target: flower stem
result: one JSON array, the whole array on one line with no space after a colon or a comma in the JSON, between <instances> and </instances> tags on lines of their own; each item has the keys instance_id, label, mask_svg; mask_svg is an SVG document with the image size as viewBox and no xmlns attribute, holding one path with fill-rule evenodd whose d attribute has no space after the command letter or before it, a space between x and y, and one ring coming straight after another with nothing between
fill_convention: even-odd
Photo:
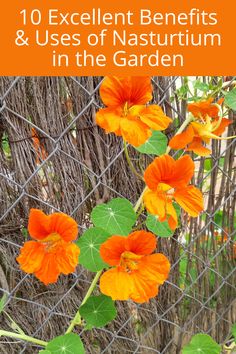
<instances>
[{"instance_id":1,"label":"flower stem","mask_svg":"<svg viewBox=\"0 0 236 354\"><path fill-rule=\"evenodd\" d=\"M139 208L142 202L144 194L148 188L146 187L145 187L137 202L134 207L134 210L136 213Z\"/></svg>"},{"instance_id":2,"label":"flower stem","mask_svg":"<svg viewBox=\"0 0 236 354\"><path fill-rule=\"evenodd\" d=\"M86 294L82 301L80 306L82 306L88 299L92 293L99 279L100 275L101 275L103 270L101 270L97 272ZM71 322L66 332L66 334L71 333L75 326L81 324L81 317L79 311L80 310L78 310Z\"/></svg>"},{"instance_id":3,"label":"flower stem","mask_svg":"<svg viewBox=\"0 0 236 354\"><path fill-rule=\"evenodd\" d=\"M0 331L0 337L3 336L19 339L36 344L37 344L41 346L46 347L48 343L44 341L37 339L33 337L28 336L24 334L21 334L7 331L1 330Z\"/></svg>"},{"instance_id":4,"label":"flower stem","mask_svg":"<svg viewBox=\"0 0 236 354\"><path fill-rule=\"evenodd\" d=\"M21 328L12 318L6 311L3 311L3 312L8 318L11 322L11 327L14 331L15 330L19 333L23 335L25 335L24 331Z\"/></svg>"},{"instance_id":5,"label":"flower stem","mask_svg":"<svg viewBox=\"0 0 236 354\"><path fill-rule=\"evenodd\" d=\"M81 304L81 306L86 302L92 293L99 279L100 275L101 275L103 270L101 270L97 272L87 292Z\"/></svg>"},{"instance_id":6,"label":"flower stem","mask_svg":"<svg viewBox=\"0 0 236 354\"><path fill-rule=\"evenodd\" d=\"M124 150L126 158L126 159L131 170L139 179L143 180L143 176L142 175L138 173L131 160L129 155L126 141L124 139L123 143L124 141Z\"/></svg>"}]
</instances>

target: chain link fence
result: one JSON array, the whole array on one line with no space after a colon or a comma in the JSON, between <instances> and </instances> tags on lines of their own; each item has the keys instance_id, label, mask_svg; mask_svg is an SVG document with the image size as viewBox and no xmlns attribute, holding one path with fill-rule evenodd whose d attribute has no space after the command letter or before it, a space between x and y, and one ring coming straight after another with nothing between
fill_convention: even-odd
<instances>
[{"instance_id":1,"label":"chain link fence","mask_svg":"<svg viewBox=\"0 0 236 354\"><path fill-rule=\"evenodd\" d=\"M99 98L99 87L102 81L102 77L0 77L0 293L6 300L4 310L1 315L1 329L9 329L10 315L27 334L46 340L63 333L77 310L94 276L79 265L76 273L69 276L61 276L58 283L46 287L35 278L21 272L15 259L23 242L27 239L27 224L30 207L40 208L46 212L60 211L70 214L79 223L80 235L90 226L89 214L96 204L109 201L113 197L124 197L135 203L143 189L143 182L137 179L128 168L121 139L112 134L106 135L95 123L95 113L102 104ZM181 225L170 239L158 239L158 249L169 258L172 266L168 281L162 286L158 297L145 304L138 305L131 302L117 302L118 317L106 328L96 328L91 331L76 329L82 338L88 353L149 353L173 354L181 352L182 347L194 333L202 332L212 335L220 344L227 339L232 323L236 322L235 281L235 269L236 247L234 242L235 178L234 160L235 150L235 140L219 141L213 140L212 145L212 155L206 158L194 157L196 164L194 184L204 192L205 210L198 219L189 219L184 212L181 216ZM154 101L160 105L169 117L176 118L166 133L169 137L173 136L186 115L186 100L187 92L181 91L186 79L181 77L153 77ZM0 353L38 353L39 347L20 341L1 337ZM129 145L129 152L135 166L142 172L154 157L140 154ZM216 85L222 78L202 77L203 82L211 81ZM228 129L228 137L234 134L234 123ZM230 111L230 118L235 119L234 114ZM180 152L170 152L174 155Z\"/></svg>"}]
</instances>

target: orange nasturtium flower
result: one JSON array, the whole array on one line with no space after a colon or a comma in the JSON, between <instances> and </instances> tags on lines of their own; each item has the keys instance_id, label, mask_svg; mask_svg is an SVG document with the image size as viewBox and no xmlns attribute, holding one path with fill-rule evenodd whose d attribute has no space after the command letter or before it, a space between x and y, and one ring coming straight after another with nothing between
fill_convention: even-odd
<instances>
[{"instance_id":1,"label":"orange nasturtium flower","mask_svg":"<svg viewBox=\"0 0 236 354\"><path fill-rule=\"evenodd\" d=\"M173 231L177 227L178 221L177 214L172 202L174 199L191 217L197 217L203 209L203 196L199 189L189 184L189 183L194 173L194 164L190 156L186 155L180 158L176 162L170 155L163 155L156 158L147 168L144 174L144 178L148 188L144 195L144 203L147 211L159 217L160 222L167 220L170 227Z\"/></svg>"},{"instance_id":2,"label":"orange nasturtium flower","mask_svg":"<svg viewBox=\"0 0 236 354\"><path fill-rule=\"evenodd\" d=\"M60 273L66 274L73 273L78 263L78 258L80 251L79 247L74 243L71 242L76 239L78 234L78 227L76 221L68 215L61 213L54 213L50 215L45 214L40 210L31 208L29 218L28 229L30 236L36 241L29 241L25 242L17 259L21 269L27 273L32 273L41 281L46 285L56 282Z\"/></svg>"},{"instance_id":3,"label":"orange nasturtium flower","mask_svg":"<svg viewBox=\"0 0 236 354\"><path fill-rule=\"evenodd\" d=\"M159 285L163 284L168 276L170 268L170 264L168 260L163 254L159 253L151 254L156 248L156 238L152 233L142 230L131 233L127 237L121 236L112 236L100 246L100 254L103 260L108 264L113 267L105 272L100 279L100 289L103 294L110 296L114 300L126 300L130 299L139 303L147 302L151 298L157 295Z\"/></svg>"},{"instance_id":4,"label":"orange nasturtium flower","mask_svg":"<svg viewBox=\"0 0 236 354\"><path fill-rule=\"evenodd\" d=\"M219 103L217 104L212 103L214 98L211 98L206 101L202 101L193 103L188 105L188 110L192 113L194 117L194 121L189 124L186 130L182 133L176 135L170 140L169 145L172 149L181 149L185 148L186 151L191 151L201 156L206 156L210 154L211 150L205 147L203 143L209 144L211 139L228 139L219 137L225 130L228 125L233 122L228 119L219 117Z\"/></svg>"},{"instance_id":5,"label":"orange nasturtium flower","mask_svg":"<svg viewBox=\"0 0 236 354\"><path fill-rule=\"evenodd\" d=\"M119 136L122 136L125 141L136 147L142 145L152 134L152 130L165 130L172 120L165 115L161 108L157 105L146 105L152 98L152 87L150 77L135 77L129 76L127 77L106 77L102 83L100 89L100 95L103 102L107 107L99 110L96 115L96 121L98 125L106 131L106 133L114 133Z\"/></svg>"}]
</instances>

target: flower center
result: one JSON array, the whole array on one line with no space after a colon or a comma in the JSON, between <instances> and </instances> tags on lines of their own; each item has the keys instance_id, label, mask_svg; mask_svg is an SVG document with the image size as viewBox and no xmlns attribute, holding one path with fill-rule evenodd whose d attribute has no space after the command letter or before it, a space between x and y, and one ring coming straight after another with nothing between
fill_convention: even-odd
<instances>
[{"instance_id":1,"label":"flower center","mask_svg":"<svg viewBox=\"0 0 236 354\"><path fill-rule=\"evenodd\" d=\"M129 108L128 103L127 101L124 105L123 112L125 117L126 116L127 116L129 112Z\"/></svg>"},{"instance_id":2,"label":"flower center","mask_svg":"<svg viewBox=\"0 0 236 354\"><path fill-rule=\"evenodd\" d=\"M174 189L169 185L163 182L162 182L158 184L158 190L161 191L169 193L171 192L172 194Z\"/></svg>"},{"instance_id":3,"label":"flower center","mask_svg":"<svg viewBox=\"0 0 236 354\"><path fill-rule=\"evenodd\" d=\"M48 236L41 241L44 245L47 252L53 252L60 243L63 243L63 241L61 237L58 233L55 232L48 235Z\"/></svg>"},{"instance_id":4,"label":"flower center","mask_svg":"<svg viewBox=\"0 0 236 354\"><path fill-rule=\"evenodd\" d=\"M173 188L169 185L165 183L159 183L157 188L157 192L160 198L162 198L167 201L169 200L170 201L172 200L175 190L174 188Z\"/></svg>"},{"instance_id":5,"label":"flower center","mask_svg":"<svg viewBox=\"0 0 236 354\"><path fill-rule=\"evenodd\" d=\"M138 268L138 261L143 257L142 255L138 255L128 251L126 251L122 253L121 258L120 265L125 268L127 272L131 272L131 271L139 269Z\"/></svg>"}]
</instances>

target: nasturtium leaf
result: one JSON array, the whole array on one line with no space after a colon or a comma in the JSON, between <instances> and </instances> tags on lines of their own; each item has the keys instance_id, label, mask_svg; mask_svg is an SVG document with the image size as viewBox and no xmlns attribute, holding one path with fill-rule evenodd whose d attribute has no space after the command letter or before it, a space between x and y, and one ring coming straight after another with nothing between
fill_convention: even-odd
<instances>
[{"instance_id":1,"label":"nasturtium leaf","mask_svg":"<svg viewBox=\"0 0 236 354\"><path fill-rule=\"evenodd\" d=\"M136 149L140 152L146 154L151 154L159 156L165 153L167 148L167 136L162 133L158 131L153 131L152 136L142 145L137 148Z\"/></svg>"},{"instance_id":2,"label":"nasturtium leaf","mask_svg":"<svg viewBox=\"0 0 236 354\"><path fill-rule=\"evenodd\" d=\"M234 324L233 325L231 331L231 332L233 336L235 341L236 341L236 323Z\"/></svg>"},{"instance_id":3,"label":"nasturtium leaf","mask_svg":"<svg viewBox=\"0 0 236 354\"><path fill-rule=\"evenodd\" d=\"M76 243L80 247L79 263L83 265L87 269L92 272L96 272L102 269L108 265L102 261L100 254L100 247L102 243L106 241L111 234L101 228L93 227L84 232L84 234L80 237Z\"/></svg>"},{"instance_id":4,"label":"nasturtium leaf","mask_svg":"<svg viewBox=\"0 0 236 354\"><path fill-rule=\"evenodd\" d=\"M235 88L229 92L225 95L225 103L230 109L231 107L231 109L236 111L236 88Z\"/></svg>"},{"instance_id":5,"label":"nasturtium leaf","mask_svg":"<svg viewBox=\"0 0 236 354\"><path fill-rule=\"evenodd\" d=\"M5 304L7 300L7 295L5 294L3 294L2 298L0 300L0 313L3 311Z\"/></svg>"},{"instance_id":6,"label":"nasturtium leaf","mask_svg":"<svg viewBox=\"0 0 236 354\"><path fill-rule=\"evenodd\" d=\"M39 354L51 354L51 352L47 350L41 350L40 349Z\"/></svg>"},{"instance_id":7,"label":"nasturtium leaf","mask_svg":"<svg viewBox=\"0 0 236 354\"><path fill-rule=\"evenodd\" d=\"M174 203L174 207L176 211L178 218L180 217L181 213L181 207L179 205Z\"/></svg>"},{"instance_id":8,"label":"nasturtium leaf","mask_svg":"<svg viewBox=\"0 0 236 354\"><path fill-rule=\"evenodd\" d=\"M208 172L209 171L212 169L212 161L210 159L206 159L204 162L204 170Z\"/></svg>"},{"instance_id":9,"label":"nasturtium leaf","mask_svg":"<svg viewBox=\"0 0 236 354\"><path fill-rule=\"evenodd\" d=\"M193 84L194 88L194 89L201 90L199 91L205 92L209 90L209 85L199 80L196 80L196 82L195 80Z\"/></svg>"},{"instance_id":10,"label":"nasturtium leaf","mask_svg":"<svg viewBox=\"0 0 236 354\"><path fill-rule=\"evenodd\" d=\"M47 344L46 348L44 348L50 352L50 354L56 353L57 354L84 354L85 352L83 344L79 336L75 334L71 333L63 335L62 335L55 338Z\"/></svg>"},{"instance_id":11,"label":"nasturtium leaf","mask_svg":"<svg viewBox=\"0 0 236 354\"><path fill-rule=\"evenodd\" d=\"M9 157L11 153L11 151L9 143L9 139L6 133L3 133L2 138L2 142L1 140L3 150L6 156Z\"/></svg>"},{"instance_id":12,"label":"nasturtium leaf","mask_svg":"<svg viewBox=\"0 0 236 354\"><path fill-rule=\"evenodd\" d=\"M159 221L158 216L152 215L153 214L148 214L146 221L146 225L149 231L153 232L155 234L160 237L169 237L173 235L174 234L174 230L171 229L167 221L161 222ZM178 216L180 215L180 208L178 205L174 205L175 208Z\"/></svg>"},{"instance_id":13,"label":"nasturtium leaf","mask_svg":"<svg viewBox=\"0 0 236 354\"><path fill-rule=\"evenodd\" d=\"M83 319L85 319L86 323L95 327L102 327L104 326L115 318L117 313L114 303L114 301L109 297L104 295L101 295L97 296L92 296L87 300L85 304L80 307L79 312Z\"/></svg>"},{"instance_id":14,"label":"nasturtium leaf","mask_svg":"<svg viewBox=\"0 0 236 354\"><path fill-rule=\"evenodd\" d=\"M193 336L190 342L190 343L183 347L182 354L220 354L221 352L221 346L214 341L209 335L203 334L198 334L194 336Z\"/></svg>"},{"instance_id":15,"label":"nasturtium leaf","mask_svg":"<svg viewBox=\"0 0 236 354\"><path fill-rule=\"evenodd\" d=\"M173 235L174 231L170 229L170 228L167 221L161 222L159 221L157 216L149 214L147 217L146 221L146 225L149 231L153 232L155 234L160 237L169 237Z\"/></svg>"},{"instance_id":16,"label":"nasturtium leaf","mask_svg":"<svg viewBox=\"0 0 236 354\"><path fill-rule=\"evenodd\" d=\"M87 324L86 324L83 329L85 331L90 331L95 327L93 325Z\"/></svg>"},{"instance_id":17,"label":"nasturtium leaf","mask_svg":"<svg viewBox=\"0 0 236 354\"><path fill-rule=\"evenodd\" d=\"M93 210L91 214L91 218L95 226L101 228L105 230L109 233L113 235L120 235L124 236L128 235L132 228L136 220L136 215L133 208L132 204L126 199L120 198L113 198L109 203L96 206Z\"/></svg>"}]
</instances>

